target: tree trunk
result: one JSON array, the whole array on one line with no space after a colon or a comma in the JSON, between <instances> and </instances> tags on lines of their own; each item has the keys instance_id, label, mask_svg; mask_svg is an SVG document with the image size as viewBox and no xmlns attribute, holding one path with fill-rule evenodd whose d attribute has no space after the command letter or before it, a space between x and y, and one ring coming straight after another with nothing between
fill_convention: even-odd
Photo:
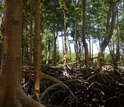
<instances>
[{"instance_id":1,"label":"tree trunk","mask_svg":"<svg viewBox=\"0 0 124 107\"><path fill-rule=\"evenodd\" d=\"M0 107L44 107L35 101L30 98L32 97L27 96L24 92L21 86L22 65L22 49L21 51L22 45L22 12L23 0L5 0L5 27L4 44L2 58L2 71L0 77L0 96L1 94L0 101Z\"/></svg>"},{"instance_id":2,"label":"tree trunk","mask_svg":"<svg viewBox=\"0 0 124 107\"><path fill-rule=\"evenodd\" d=\"M64 37L62 35L62 43L63 55L64 57Z\"/></svg>"},{"instance_id":3,"label":"tree trunk","mask_svg":"<svg viewBox=\"0 0 124 107\"><path fill-rule=\"evenodd\" d=\"M83 22L82 33L82 37L83 43L85 50L85 61L86 71L86 75L90 74L89 73L89 60L88 51L88 47L86 42L85 33L85 16L86 4L86 0L83 0Z\"/></svg>"},{"instance_id":4,"label":"tree trunk","mask_svg":"<svg viewBox=\"0 0 124 107\"><path fill-rule=\"evenodd\" d=\"M40 47L40 41L41 43L40 38L40 0L35 0L35 29L34 44L34 73L35 71L34 78L34 88L35 92L34 90L36 96L38 97L36 98L39 98L40 86L40 79L38 75L41 69L41 62Z\"/></svg>"},{"instance_id":5,"label":"tree trunk","mask_svg":"<svg viewBox=\"0 0 124 107\"><path fill-rule=\"evenodd\" d=\"M69 56L70 62L71 60L71 48L69 40L68 33L67 34L67 38L68 44Z\"/></svg>"},{"instance_id":6,"label":"tree trunk","mask_svg":"<svg viewBox=\"0 0 124 107\"><path fill-rule=\"evenodd\" d=\"M96 68L100 73L101 75L102 73L102 68L101 70L102 66L103 52L108 44L113 34L114 27L115 23L116 14L117 4L118 1L116 0L112 0L110 4L109 12L108 15L107 24L105 38L100 47L98 55L98 60ZM112 14L112 19L111 16L111 12Z\"/></svg>"},{"instance_id":7,"label":"tree trunk","mask_svg":"<svg viewBox=\"0 0 124 107\"><path fill-rule=\"evenodd\" d=\"M29 62L30 66L29 64L29 71L30 69L29 74L29 81L31 79L32 67L32 28L33 14L33 0L31 0L30 13L30 64Z\"/></svg>"},{"instance_id":8,"label":"tree trunk","mask_svg":"<svg viewBox=\"0 0 124 107\"><path fill-rule=\"evenodd\" d=\"M57 34L55 30L53 31L55 31L54 34L54 56L53 54L54 58L53 57L54 60L54 65L56 65L56 46Z\"/></svg>"},{"instance_id":9,"label":"tree trunk","mask_svg":"<svg viewBox=\"0 0 124 107\"><path fill-rule=\"evenodd\" d=\"M66 40L67 42L66 37L66 0L64 2L64 64L63 67L65 72L66 70L67 62L66 61L67 51L67 47Z\"/></svg>"},{"instance_id":10,"label":"tree trunk","mask_svg":"<svg viewBox=\"0 0 124 107\"><path fill-rule=\"evenodd\" d=\"M26 26L26 35L25 39L26 45L26 62L28 62L29 58L29 50L28 37L28 28Z\"/></svg>"},{"instance_id":11,"label":"tree trunk","mask_svg":"<svg viewBox=\"0 0 124 107\"><path fill-rule=\"evenodd\" d=\"M48 38L48 50L47 57L46 64L49 64L50 52L50 40Z\"/></svg>"},{"instance_id":12,"label":"tree trunk","mask_svg":"<svg viewBox=\"0 0 124 107\"><path fill-rule=\"evenodd\" d=\"M89 58L91 58L91 39L89 35L89 55L90 53Z\"/></svg>"},{"instance_id":13,"label":"tree trunk","mask_svg":"<svg viewBox=\"0 0 124 107\"><path fill-rule=\"evenodd\" d=\"M2 19L3 19L1 14L0 21L0 66L1 64L2 51L2 41L1 43L2 39L2 31L1 33L2 27ZM3 14L3 13L2 12L2 14Z\"/></svg>"},{"instance_id":14,"label":"tree trunk","mask_svg":"<svg viewBox=\"0 0 124 107\"><path fill-rule=\"evenodd\" d=\"M82 48L83 49L80 41L77 42L79 42L78 45L78 52L79 62L81 57L82 52Z\"/></svg>"},{"instance_id":15,"label":"tree trunk","mask_svg":"<svg viewBox=\"0 0 124 107\"><path fill-rule=\"evenodd\" d=\"M94 57L93 54L93 36L92 39L92 59ZM92 62L93 64L93 59Z\"/></svg>"},{"instance_id":16,"label":"tree trunk","mask_svg":"<svg viewBox=\"0 0 124 107\"><path fill-rule=\"evenodd\" d=\"M77 22L75 22L75 26L74 39L74 48L76 57L76 61L80 61L78 48L77 39Z\"/></svg>"},{"instance_id":17,"label":"tree trunk","mask_svg":"<svg viewBox=\"0 0 124 107\"><path fill-rule=\"evenodd\" d=\"M59 38L57 38L57 44L58 48L57 46L58 55L59 55L57 60L60 61L60 54L59 47L60 49L59 44ZM57 34L58 36L58 31Z\"/></svg>"},{"instance_id":18,"label":"tree trunk","mask_svg":"<svg viewBox=\"0 0 124 107\"><path fill-rule=\"evenodd\" d=\"M118 5L117 7L117 28L116 41L116 63L115 68L119 67L118 66L118 62L120 62L120 50L119 52L120 48L118 47L120 47L119 43L120 39L119 34L119 27L118 23L119 25L118 18Z\"/></svg>"}]
</instances>

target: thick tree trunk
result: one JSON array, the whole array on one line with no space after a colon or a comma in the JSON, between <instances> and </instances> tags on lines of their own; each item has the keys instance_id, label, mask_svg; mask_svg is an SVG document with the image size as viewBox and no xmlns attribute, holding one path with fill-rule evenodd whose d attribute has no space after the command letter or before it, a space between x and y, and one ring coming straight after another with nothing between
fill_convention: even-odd
<instances>
[{"instance_id":1,"label":"thick tree trunk","mask_svg":"<svg viewBox=\"0 0 124 107\"><path fill-rule=\"evenodd\" d=\"M67 64L66 60L67 52L67 47L66 40L67 42L66 37L66 0L64 2L64 62L63 67L65 72L66 70Z\"/></svg>"},{"instance_id":2,"label":"thick tree trunk","mask_svg":"<svg viewBox=\"0 0 124 107\"><path fill-rule=\"evenodd\" d=\"M108 44L113 34L114 27L115 23L116 14L117 4L118 0L112 0L110 4L109 13L108 12L107 26L106 31L105 38L100 47L98 55L98 60L96 68L99 72L100 70L100 74L102 74L102 68L101 70L102 66L103 52ZM111 12L112 14L112 19L111 16Z\"/></svg>"},{"instance_id":3,"label":"thick tree trunk","mask_svg":"<svg viewBox=\"0 0 124 107\"><path fill-rule=\"evenodd\" d=\"M13 90L16 90L21 87L20 82L21 78L22 68L21 61L22 63L21 54L22 56L21 47L21 38L22 32L21 28L22 24L21 18L22 20L22 1L18 1L20 2L18 4L16 0L8 1L10 0L6 0L5 3L6 3L5 8L6 8L5 15L5 29L4 44L2 58L2 71L0 83L0 94L2 97L0 99L0 107L6 107L10 103L9 98L13 99L14 102L14 97L16 96L17 92L18 91L13 92ZM7 95L9 97L6 99ZM14 103L14 105L13 107L16 105ZM16 98L18 99L17 96ZM12 106L11 103L10 105Z\"/></svg>"},{"instance_id":4,"label":"thick tree trunk","mask_svg":"<svg viewBox=\"0 0 124 107\"><path fill-rule=\"evenodd\" d=\"M86 71L86 75L90 74L89 73L89 60L88 51L88 47L86 42L85 33L85 16L86 4L86 0L83 0L83 22L82 35L83 44L85 49L85 61Z\"/></svg>"},{"instance_id":5,"label":"thick tree trunk","mask_svg":"<svg viewBox=\"0 0 124 107\"><path fill-rule=\"evenodd\" d=\"M2 58L2 71L0 77L0 93L1 97L0 98L0 107L44 107L35 101L30 98L32 97L27 96L24 92L21 86L22 65L22 48L21 50L22 42L22 10L23 0L5 0L5 27L4 44Z\"/></svg>"},{"instance_id":6,"label":"thick tree trunk","mask_svg":"<svg viewBox=\"0 0 124 107\"><path fill-rule=\"evenodd\" d=\"M35 71L34 80L34 86L35 94L39 99L40 85L40 79L38 75L41 69L41 63L40 48L40 0L35 0L35 29L34 44L34 73Z\"/></svg>"}]
</instances>

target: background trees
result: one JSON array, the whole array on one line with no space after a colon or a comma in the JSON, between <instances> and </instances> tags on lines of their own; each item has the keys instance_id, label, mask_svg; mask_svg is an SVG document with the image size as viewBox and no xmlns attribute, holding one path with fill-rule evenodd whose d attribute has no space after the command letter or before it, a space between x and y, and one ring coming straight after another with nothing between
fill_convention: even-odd
<instances>
[{"instance_id":1,"label":"background trees","mask_svg":"<svg viewBox=\"0 0 124 107\"><path fill-rule=\"evenodd\" d=\"M46 31L49 31L51 36L47 36L52 40L53 37L53 40L50 44L51 44L50 52L49 63L54 63L54 64L64 61L61 59L63 59L61 54L58 54L58 52L61 53L59 49L60 36L64 37L63 36L64 30L64 15L63 11L64 7L64 1L60 1L60 2L52 0L54 1L45 2L47 1L42 1L41 5L40 16L42 20L40 23L41 27L41 37L44 42L42 43L41 47L43 48L42 51L43 56L42 54L43 63L46 63L47 58L48 44L49 39L44 40L46 35ZM86 37L86 41L88 44L89 56L93 56L93 52L95 53L93 50L97 48L93 46L96 44L98 49L104 39L104 37L106 26L107 15L109 7L109 2L105 2L101 0L97 1L90 1L90 0L86 2L86 19L85 17L86 23L86 31L85 35ZM72 0L74 1L67 1L66 5L67 9L66 13L67 29L67 34L68 38L70 35L73 39L71 42L69 39L69 43L70 42L78 45L76 46L75 44L76 54L79 60L80 58L80 53L83 54L84 47L83 49L79 48L83 45L81 36L83 32L81 30L81 23L83 23L83 5L82 1L76 1ZM28 60L29 56L29 47L30 49L29 42L30 38L29 37L29 31L27 30L30 30L29 25L30 21L29 20L30 6L30 2L26 2L25 0L24 5L24 11L28 12L26 13L24 12L23 22L24 22L26 26L22 28L24 29L24 34L23 38L25 42L23 42L23 54L24 58ZM123 41L123 36L121 36L123 31L123 29L122 31L123 26L118 27L121 29L120 34L120 39L122 43ZM122 14L121 8L122 9L123 8L122 4L123 5L121 1L119 3L120 9L119 7L120 13L118 14ZM123 17L119 17L119 22L123 20ZM67 63L69 60L69 54L67 54ZM77 39L74 38L74 35L77 35ZM57 40L59 36L59 43ZM74 27L77 27L77 29L77 30L75 30L76 28ZM73 33L76 31L78 33ZM68 51L67 53L69 53L69 48ZM77 26L76 26L76 24L77 22ZM121 23L118 24L121 25ZM71 58L74 58L75 56L74 57Z\"/></svg>"},{"instance_id":2,"label":"background trees","mask_svg":"<svg viewBox=\"0 0 124 107\"><path fill-rule=\"evenodd\" d=\"M118 71L119 68L123 66L124 62L123 63L124 39L124 17L123 13L124 5L124 0L58 0L48 0L50 1L42 0L23 0L23 10L22 7L22 1L18 0L12 0L11 2L8 0L1 0L0 3L0 63L2 67L0 68L1 74L1 80L0 84L1 86L5 83L6 87L10 90L12 90L13 94L19 102L18 105L22 105L20 101L27 105L26 100L31 107L30 100L34 106L39 106L41 105L30 98L26 96L21 87L21 81L26 93L34 95L33 92L39 97L39 103L46 94L49 90L53 89L47 86L49 86L47 82L44 83L48 85L43 86L40 80L43 78L51 79L55 81L58 81L41 72L42 71L54 76L62 80L70 78L78 79L78 73L82 73L81 79L84 79L85 72L86 70L87 75L93 75L92 78L96 77L100 83L99 88L102 82L106 84L106 79L107 77L108 83L116 85L117 78L111 82L109 80L111 80L111 75L100 75L100 76L96 74L103 73L102 65L104 67L114 68L114 71ZM68 98L69 100L67 102L74 98L74 102L76 102L74 94L70 89L74 88L72 83L70 86L70 82L66 82L69 87L59 81L58 83L53 85L50 81L51 87L55 87L61 84L69 91ZM63 71L68 71L69 74L74 74L72 77L65 75L64 78L57 76ZM89 90L93 85L98 83L91 82L90 76L86 81L88 82ZM9 91L5 89L5 93L0 87L0 91L4 94L0 101L2 102L4 98ZM22 94L24 100L17 97L16 93ZM51 100L48 94L48 101L45 99L48 103L53 100L55 98L59 98L56 96ZM79 86L77 85L80 81L76 82L72 80L79 90ZM81 81L81 82L81 88L87 84ZM42 89L47 87L49 88L40 95L40 93L45 89ZM47 71L60 71L55 74ZM4 75L6 76L7 82L3 80ZM23 82L20 80L23 73ZM10 102L7 100L7 107ZM18 86L20 91L16 91ZM99 53L95 52L98 48ZM84 98L82 101L86 103ZM115 74L122 75L116 72ZM65 90L60 90L65 93ZM64 66L60 67L62 63ZM11 87L9 84L13 83ZM13 99L12 95L9 96ZM3 36L5 40L3 42ZM60 46L62 38L63 40ZM96 73L95 71L101 71ZM85 93L88 90L84 90ZM14 106L17 107L16 103ZM109 50L107 52L106 48ZM25 89L27 88L29 84L29 88ZM103 90L99 92L102 93ZM74 47L74 50L71 48ZM88 76L85 76L86 79ZM32 86L33 81L34 85ZM59 66L55 65L59 64ZM80 96L76 94L78 97ZM60 51L61 46L62 48Z\"/></svg>"}]
</instances>

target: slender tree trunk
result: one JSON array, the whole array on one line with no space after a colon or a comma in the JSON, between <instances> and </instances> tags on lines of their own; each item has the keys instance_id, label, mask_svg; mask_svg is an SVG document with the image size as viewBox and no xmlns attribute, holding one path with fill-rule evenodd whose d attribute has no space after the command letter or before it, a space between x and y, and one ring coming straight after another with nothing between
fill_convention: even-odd
<instances>
[{"instance_id":1,"label":"slender tree trunk","mask_svg":"<svg viewBox=\"0 0 124 107\"><path fill-rule=\"evenodd\" d=\"M75 22L75 26L74 39L74 46L76 58L76 61L80 61L79 56L79 54L77 42L77 22Z\"/></svg>"},{"instance_id":2,"label":"slender tree trunk","mask_svg":"<svg viewBox=\"0 0 124 107\"><path fill-rule=\"evenodd\" d=\"M116 71L118 70L116 70L118 67L118 63L120 54L119 49L119 31L118 30L119 30L118 26L119 28L118 23L118 6L117 9L117 31L116 38L116 42L114 45L114 41L113 44L113 49L110 50L110 52L113 62L114 72L117 73ZM116 44L116 51L115 49L115 45ZM115 54L116 52L116 56ZM113 51L112 52L112 50L113 50Z\"/></svg>"},{"instance_id":3,"label":"slender tree trunk","mask_svg":"<svg viewBox=\"0 0 124 107\"><path fill-rule=\"evenodd\" d=\"M92 59L93 57L93 36L92 38ZM92 62L93 64L93 61Z\"/></svg>"},{"instance_id":4,"label":"slender tree trunk","mask_svg":"<svg viewBox=\"0 0 124 107\"><path fill-rule=\"evenodd\" d=\"M59 38L57 38L57 43L58 49L57 47L58 55L59 55L57 60L60 61L60 56L59 45ZM57 32L57 37L58 35L58 30Z\"/></svg>"},{"instance_id":5,"label":"slender tree trunk","mask_svg":"<svg viewBox=\"0 0 124 107\"><path fill-rule=\"evenodd\" d=\"M2 32L2 20L3 22L2 18L3 19L1 14L0 21L0 41L3 41L2 40L2 35L3 37L1 30ZM0 66L1 64L2 52L2 43L0 42ZM3 13L2 12L2 14L3 14Z\"/></svg>"},{"instance_id":6,"label":"slender tree trunk","mask_svg":"<svg viewBox=\"0 0 124 107\"><path fill-rule=\"evenodd\" d=\"M2 71L0 77L0 96L1 94L0 101L0 107L44 107L35 101L30 98L32 97L27 96L24 92L21 86L22 67L22 49L21 51L22 45L22 12L23 0L5 0L5 27L4 44L2 58Z\"/></svg>"},{"instance_id":7,"label":"slender tree trunk","mask_svg":"<svg viewBox=\"0 0 124 107\"><path fill-rule=\"evenodd\" d=\"M113 47L113 54L115 54L115 46L114 41L112 45Z\"/></svg>"},{"instance_id":8,"label":"slender tree trunk","mask_svg":"<svg viewBox=\"0 0 124 107\"><path fill-rule=\"evenodd\" d=\"M2 25L2 15L0 18L0 33L1 35Z\"/></svg>"},{"instance_id":9,"label":"slender tree trunk","mask_svg":"<svg viewBox=\"0 0 124 107\"><path fill-rule=\"evenodd\" d=\"M54 65L56 65L56 46L57 34L55 30L53 31L55 31L54 34L54 56L53 54L54 58L53 57L54 60Z\"/></svg>"},{"instance_id":10,"label":"slender tree trunk","mask_svg":"<svg viewBox=\"0 0 124 107\"><path fill-rule=\"evenodd\" d=\"M29 81L31 79L32 67L32 28L33 14L33 0L31 0L30 13L30 64L29 62L30 66L29 64L29 71L30 69L29 74Z\"/></svg>"},{"instance_id":11,"label":"slender tree trunk","mask_svg":"<svg viewBox=\"0 0 124 107\"><path fill-rule=\"evenodd\" d=\"M100 70L100 74L102 74L102 70L101 67L102 69L102 64L103 52L108 44L113 34L114 27L115 23L116 14L117 4L118 1L116 0L112 0L110 4L109 13L108 12L107 26L106 31L105 38L100 47L98 56L98 60L97 64L96 69L98 69L99 72ZM112 14L112 19L111 16L111 12Z\"/></svg>"},{"instance_id":12,"label":"slender tree trunk","mask_svg":"<svg viewBox=\"0 0 124 107\"><path fill-rule=\"evenodd\" d=\"M66 61L67 51L67 47L66 40L67 42L66 37L66 0L64 2L64 62L63 67L65 72L66 70L67 62Z\"/></svg>"},{"instance_id":13,"label":"slender tree trunk","mask_svg":"<svg viewBox=\"0 0 124 107\"><path fill-rule=\"evenodd\" d=\"M40 86L40 79L38 75L41 69L41 62L40 47L40 41L41 43L40 36L40 0L35 0L35 29L34 44L34 73L35 71L34 80L34 86L35 94L37 97L38 98L39 98Z\"/></svg>"},{"instance_id":14,"label":"slender tree trunk","mask_svg":"<svg viewBox=\"0 0 124 107\"><path fill-rule=\"evenodd\" d=\"M69 52L69 56L71 62L71 48L69 40L69 37L67 35L68 46Z\"/></svg>"},{"instance_id":15,"label":"slender tree trunk","mask_svg":"<svg viewBox=\"0 0 124 107\"><path fill-rule=\"evenodd\" d=\"M26 38L25 36L26 42L25 40L26 44L26 62L28 62L29 58L29 51L28 38L28 30L26 26Z\"/></svg>"},{"instance_id":16,"label":"slender tree trunk","mask_svg":"<svg viewBox=\"0 0 124 107\"><path fill-rule=\"evenodd\" d=\"M89 55L90 53L89 57L91 58L91 39L89 35Z\"/></svg>"},{"instance_id":17,"label":"slender tree trunk","mask_svg":"<svg viewBox=\"0 0 124 107\"><path fill-rule=\"evenodd\" d=\"M119 34L119 27L118 23L119 25L118 18L118 5L117 7L117 28L116 41L116 63L115 68L119 67L118 66L118 62L120 62L120 50L119 52L120 48L118 47L120 47L119 43L120 39Z\"/></svg>"},{"instance_id":18,"label":"slender tree trunk","mask_svg":"<svg viewBox=\"0 0 124 107\"><path fill-rule=\"evenodd\" d=\"M98 29L98 33L97 31L98 35L99 45L100 47L100 38L99 31L99 27Z\"/></svg>"},{"instance_id":19,"label":"slender tree trunk","mask_svg":"<svg viewBox=\"0 0 124 107\"><path fill-rule=\"evenodd\" d=\"M100 45L100 37L99 30L99 26L98 24L97 35L99 43L99 47ZM97 15L97 19L98 21L98 17Z\"/></svg>"},{"instance_id":20,"label":"slender tree trunk","mask_svg":"<svg viewBox=\"0 0 124 107\"><path fill-rule=\"evenodd\" d=\"M48 40L48 50L47 57L46 64L49 64L50 52L50 40Z\"/></svg>"},{"instance_id":21,"label":"slender tree trunk","mask_svg":"<svg viewBox=\"0 0 124 107\"><path fill-rule=\"evenodd\" d=\"M64 57L64 36L62 36L62 43L63 55Z\"/></svg>"},{"instance_id":22,"label":"slender tree trunk","mask_svg":"<svg viewBox=\"0 0 124 107\"><path fill-rule=\"evenodd\" d=\"M82 51L82 46L80 40L79 42L79 47L78 45L79 49L78 47L78 52L79 62L81 57L82 52L81 49Z\"/></svg>"},{"instance_id":23,"label":"slender tree trunk","mask_svg":"<svg viewBox=\"0 0 124 107\"><path fill-rule=\"evenodd\" d=\"M83 21L82 34L83 43L85 50L85 61L86 71L86 75L90 74L89 73L89 60L88 51L88 47L86 42L85 33L85 16L86 4L86 0L83 0Z\"/></svg>"}]
</instances>

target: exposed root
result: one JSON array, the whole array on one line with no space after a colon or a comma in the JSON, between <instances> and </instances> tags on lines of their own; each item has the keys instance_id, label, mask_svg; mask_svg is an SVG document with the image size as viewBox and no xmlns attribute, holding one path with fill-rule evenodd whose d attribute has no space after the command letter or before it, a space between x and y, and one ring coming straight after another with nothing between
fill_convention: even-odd
<instances>
[{"instance_id":1,"label":"exposed root","mask_svg":"<svg viewBox=\"0 0 124 107\"><path fill-rule=\"evenodd\" d=\"M78 71L70 70L69 75L72 77L70 78L66 78L62 77L62 71L59 70L61 69L51 67L53 68L44 71L42 71L46 73L41 73L39 74L39 78L42 80L41 85L41 92L39 100L43 103L48 107L91 107L104 106L108 99L114 96L118 97L119 105L120 103L122 107L123 102L124 84L124 80L123 76L119 75L115 75L113 71L104 71L103 75L95 72L97 71L90 69L90 74L91 76L86 79L85 77L84 79L84 73L85 69L78 69ZM48 81L44 80L42 79L48 79ZM121 93L122 95L122 96L120 95ZM56 82L58 83L53 83Z\"/></svg>"},{"instance_id":2,"label":"exposed root","mask_svg":"<svg viewBox=\"0 0 124 107\"><path fill-rule=\"evenodd\" d=\"M58 83L62 85L66 88L68 89L68 86L58 79L49 75L42 72L39 72L39 77L42 79L48 79Z\"/></svg>"},{"instance_id":3,"label":"exposed root","mask_svg":"<svg viewBox=\"0 0 124 107\"><path fill-rule=\"evenodd\" d=\"M41 101L43 98L46 94L47 93L51 90L55 88L55 87L60 85L61 86L59 83L55 83L57 84L54 84L50 86L46 89L45 89L44 93L43 91L40 97Z\"/></svg>"},{"instance_id":4,"label":"exposed root","mask_svg":"<svg viewBox=\"0 0 124 107\"><path fill-rule=\"evenodd\" d=\"M24 107L45 107L45 106L32 99L31 96L27 96L22 90L22 94L21 101L22 101L24 105L27 105Z\"/></svg>"}]
</instances>

